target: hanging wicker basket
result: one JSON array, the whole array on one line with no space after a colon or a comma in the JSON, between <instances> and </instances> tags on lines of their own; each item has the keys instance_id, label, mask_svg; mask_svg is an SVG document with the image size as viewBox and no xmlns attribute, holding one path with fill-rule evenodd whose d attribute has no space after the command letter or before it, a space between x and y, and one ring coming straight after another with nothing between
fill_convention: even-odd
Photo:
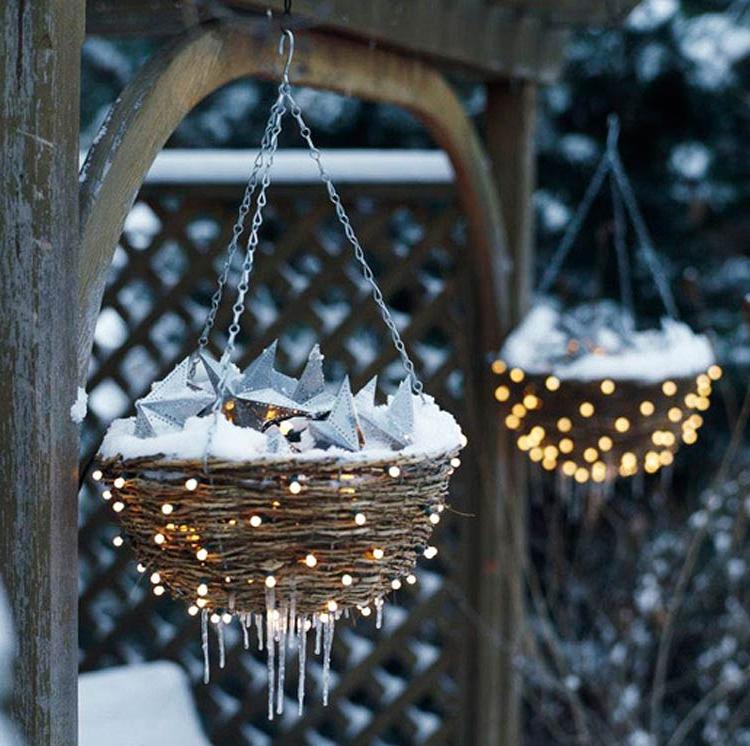
<instances>
[{"instance_id":1,"label":"hanging wicker basket","mask_svg":"<svg viewBox=\"0 0 750 746\"><path fill-rule=\"evenodd\" d=\"M339 608L368 608L410 576L421 553L431 555L430 536L447 497L449 479L457 463L455 450L435 457L418 456L354 461L332 458L320 460L275 458L244 462L210 460L207 475L203 461L150 458L129 459L113 458L99 462L104 480L115 485L110 499L122 505L118 516L139 560L148 568L158 568L159 584L177 597L221 613L252 613L265 608L268 587L274 587L277 607L294 607L298 614L313 615Z\"/></svg>"},{"instance_id":2,"label":"hanging wicker basket","mask_svg":"<svg viewBox=\"0 0 750 746\"><path fill-rule=\"evenodd\" d=\"M466 443L455 420L425 393L335 188L324 167L290 87L288 74L294 46L294 35L286 29L281 38L290 45L282 79L240 209L228 253L197 349L136 404L137 418L113 422L102 446L95 477L105 483L104 496L118 515L138 559L140 571L149 573L155 595L167 592L189 603L189 613L201 616L206 682L209 674L209 621L216 626L223 666L223 625L239 620L245 635L253 621L269 658L269 718L283 711L285 655L289 640L296 640L300 663L299 704L303 702L306 633L314 627L317 651L323 652L323 698L326 703L333 627L342 614L376 614L379 626L384 595L416 579L413 570L419 556L434 557L438 550L428 542L446 504L449 478L459 463L457 452ZM320 352L314 347L299 381L274 370L275 343L242 372L231 363L250 280L282 118L287 111L295 118L354 254L406 371L406 377L387 405L375 404L375 378L354 397L347 378L333 397L325 384ZM207 353L206 347L242 235L249 232L223 357L218 362Z\"/></svg>"}]
</instances>

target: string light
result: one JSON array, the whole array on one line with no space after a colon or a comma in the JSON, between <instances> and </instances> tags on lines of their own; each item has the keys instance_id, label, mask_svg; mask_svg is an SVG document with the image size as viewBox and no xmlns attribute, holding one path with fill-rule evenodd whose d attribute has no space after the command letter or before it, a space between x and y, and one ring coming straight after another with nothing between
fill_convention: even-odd
<instances>
[{"instance_id":1,"label":"string light","mask_svg":"<svg viewBox=\"0 0 750 746\"><path fill-rule=\"evenodd\" d=\"M186 490L191 491L197 490L198 482L195 478L190 478L185 481L184 486Z\"/></svg>"},{"instance_id":2,"label":"string light","mask_svg":"<svg viewBox=\"0 0 750 746\"><path fill-rule=\"evenodd\" d=\"M306 556L304 561L308 568L314 568L318 563L317 558L311 553Z\"/></svg>"},{"instance_id":3,"label":"string light","mask_svg":"<svg viewBox=\"0 0 750 746\"><path fill-rule=\"evenodd\" d=\"M161 545L166 541L166 537L161 533L157 533L154 537L154 541L157 545Z\"/></svg>"},{"instance_id":4,"label":"string light","mask_svg":"<svg viewBox=\"0 0 750 746\"><path fill-rule=\"evenodd\" d=\"M224 624L230 624L232 620L232 616L230 613L226 612L224 614L223 612L221 619Z\"/></svg>"},{"instance_id":5,"label":"string light","mask_svg":"<svg viewBox=\"0 0 750 746\"><path fill-rule=\"evenodd\" d=\"M395 465L393 465L389 467L388 471L389 475L393 478L397 478L401 474L401 470L399 466Z\"/></svg>"},{"instance_id":6,"label":"string light","mask_svg":"<svg viewBox=\"0 0 750 746\"><path fill-rule=\"evenodd\" d=\"M674 396L677 391L677 386L674 381L668 380L663 383L661 387L663 392L666 396Z\"/></svg>"},{"instance_id":7,"label":"string light","mask_svg":"<svg viewBox=\"0 0 750 746\"><path fill-rule=\"evenodd\" d=\"M99 469L95 469L91 474L91 478L95 481L101 481L101 480L103 476L103 472Z\"/></svg>"},{"instance_id":8,"label":"string light","mask_svg":"<svg viewBox=\"0 0 750 746\"><path fill-rule=\"evenodd\" d=\"M521 419L526 415L527 411L523 404L519 403L512 406L512 414Z\"/></svg>"},{"instance_id":9,"label":"string light","mask_svg":"<svg viewBox=\"0 0 750 746\"><path fill-rule=\"evenodd\" d=\"M112 507L113 511L117 513L121 512L125 508L125 504L121 501L117 501L112 504Z\"/></svg>"},{"instance_id":10,"label":"string light","mask_svg":"<svg viewBox=\"0 0 750 746\"><path fill-rule=\"evenodd\" d=\"M611 438L607 436L603 436L598 439L598 444L600 451L605 452L610 451L613 445L613 442Z\"/></svg>"},{"instance_id":11,"label":"string light","mask_svg":"<svg viewBox=\"0 0 750 746\"><path fill-rule=\"evenodd\" d=\"M615 390L615 383L610 379L605 379L600 383L600 388L603 394L608 395L612 394Z\"/></svg>"},{"instance_id":12,"label":"string light","mask_svg":"<svg viewBox=\"0 0 750 746\"><path fill-rule=\"evenodd\" d=\"M104 490L102 493L102 498L105 500L110 500L112 496L112 494L110 490Z\"/></svg>"},{"instance_id":13,"label":"string light","mask_svg":"<svg viewBox=\"0 0 750 746\"><path fill-rule=\"evenodd\" d=\"M641 414L644 416L650 416L654 413L655 409L654 404L650 401L646 400L641 403L639 409Z\"/></svg>"},{"instance_id":14,"label":"string light","mask_svg":"<svg viewBox=\"0 0 750 746\"><path fill-rule=\"evenodd\" d=\"M275 587L277 583L277 582L274 576L270 575L265 578L265 586L270 589L276 588Z\"/></svg>"},{"instance_id":15,"label":"string light","mask_svg":"<svg viewBox=\"0 0 750 746\"><path fill-rule=\"evenodd\" d=\"M495 390L495 398L500 402L504 402L508 400L510 396L510 389L504 385L499 385Z\"/></svg>"},{"instance_id":16,"label":"string light","mask_svg":"<svg viewBox=\"0 0 750 746\"><path fill-rule=\"evenodd\" d=\"M440 521L440 517L439 515L436 511L435 513L431 513L429 517L429 521L434 525L437 525Z\"/></svg>"},{"instance_id":17,"label":"string light","mask_svg":"<svg viewBox=\"0 0 750 746\"><path fill-rule=\"evenodd\" d=\"M161 581L161 577L159 573L158 572L154 572L150 577L150 582L153 584L159 584Z\"/></svg>"},{"instance_id":18,"label":"string light","mask_svg":"<svg viewBox=\"0 0 750 746\"><path fill-rule=\"evenodd\" d=\"M598 453L596 449L590 447L585 449L584 454L584 458L587 462L592 463L596 461L598 457Z\"/></svg>"},{"instance_id":19,"label":"string light","mask_svg":"<svg viewBox=\"0 0 750 746\"><path fill-rule=\"evenodd\" d=\"M532 410L536 408L539 403L539 399L535 395L531 394L526 394L523 399L523 404L527 410Z\"/></svg>"},{"instance_id":20,"label":"string light","mask_svg":"<svg viewBox=\"0 0 750 746\"><path fill-rule=\"evenodd\" d=\"M347 587L351 586L353 582L353 578L350 574L346 573L342 575L341 580L342 584Z\"/></svg>"},{"instance_id":21,"label":"string light","mask_svg":"<svg viewBox=\"0 0 750 746\"><path fill-rule=\"evenodd\" d=\"M567 476L573 476L577 468L576 462L570 460L563 462L562 469L563 473Z\"/></svg>"},{"instance_id":22,"label":"string light","mask_svg":"<svg viewBox=\"0 0 750 746\"><path fill-rule=\"evenodd\" d=\"M125 479L122 477L118 477L113 481L113 486L118 489L121 489L125 484Z\"/></svg>"},{"instance_id":23,"label":"string light","mask_svg":"<svg viewBox=\"0 0 750 746\"><path fill-rule=\"evenodd\" d=\"M364 513L360 512L359 512L355 514L354 519L356 525L361 526L365 524L366 522L366 517Z\"/></svg>"},{"instance_id":24,"label":"string light","mask_svg":"<svg viewBox=\"0 0 750 746\"><path fill-rule=\"evenodd\" d=\"M164 587L160 585L156 585L155 587L154 585L153 591L154 595L159 596L163 595L165 591Z\"/></svg>"},{"instance_id":25,"label":"string light","mask_svg":"<svg viewBox=\"0 0 750 746\"><path fill-rule=\"evenodd\" d=\"M566 417L562 417L557 420L557 427L559 431L565 433L569 432L572 428L572 423L570 419Z\"/></svg>"},{"instance_id":26,"label":"string light","mask_svg":"<svg viewBox=\"0 0 750 746\"><path fill-rule=\"evenodd\" d=\"M294 480L289 485L289 491L293 494L299 494L302 489L302 485L298 481Z\"/></svg>"},{"instance_id":27,"label":"string light","mask_svg":"<svg viewBox=\"0 0 750 746\"><path fill-rule=\"evenodd\" d=\"M338 608L338 603L334 600L329 600L327 603L327 607L328 611L332 613L336 612Z\"/></svg>"},{"instance_id":28,"label":"string light","mask_svg":"<svg viewBox=\"0 0 750 746\"><path fill-rule=\"evenodd\" d=\"M507 428L513 430L518 428L520 424L520 420L515 414L511 414L505 417L505 424Z\"/></svg>"},{"instance_id":29,"label":"string light","mask_svg":"<svg viewBox=\"0 0 750 746\"><path fill-rule=\"evenodd\" d=\"M438 552L437 547L433 546L429 546L424 550L423 554L426 559L431 559L437 556Z\"/></svg>"},{"instance_id":30,"label":"string light","mask_svg":"<svg viewBox=\"0 0 750 746\"><path fill-rule=\"evenodd\" d=\"M384 555L384 550L381 548L374 548L372 551L373 558L377 560L379 560L383 559Z\"/></svg>"},{"instance_id":31,"label":"string light","mask_svg":"<svg viewBox=\"0 0 750 746\"><path fill-rule=\"evenodd\" d=\"M361 613L363 617L369 617L371 614L371 610L369 606L365 606L365 607L360 608L360 613Z\"/></svg>"},{"instance_id":32,"label":"string light","mask_svg":"<svg viewBox=\"0 0 750 746\"><path fill-rule=\"evenodd\" d=\"M668 418L671 422L676 423L680 421L683 417L683 413L681 409L677 407L671 407L668 412Z\"/></svg>"},{"instance_id":33,"label":"string light","mask_svg":"<svg viewBox=\"0 0 750 746\"><path fill-rule=\"evenodd\" d=\"M715 381L721 379L723 372L720 366L716 364L709 366L707 373L710 379Z\"/></svg>"},{"instance_id":34,"label":"string light","mask_svg":"<svg viewBox=\"0 0 750 746\"><path fill-rule=\"evenodd\" d=\"M509 376L511 380L516 383L520 383L524 380L525 376L524 372L519 368L514 368L510 370Z\"/></svg>"},{"instance_id":35,"label":"string light","mask_svg":"<svg viewBox=\"0 0 750 746\"><path fill-rule=\"evenodd\" d=\"M548 376L545 381L545 387L550 391L557 391L560 387L560 381L557 377L553 376Z\"/></svg>"},{"instance_id":36,"label":"string light","mask_svg":"<svg viewBox=\"0 0 750 746\"><path fill-rule=\"evenodd\" d=\"M491 367L493 372L498 375L502 374L507 370L507 366L505 362L499 359L497 359L493 362Z\"/></svg>"},{"instance_id":37,"label":"string light","mask_svg":"<svg viewBox=\"0 0 750 746\"><path fill-rule=\"evenodd\" d=\"M199 607L196 605L191 605L188 609L188 614L191 616L195 616L197 615L199 611Z\"/></svg>"},{"instance_id":38,"label":"string light","mask_svg":"<svg viewBox=\"0 0 750 746\"><path fill-rule=\"evenodd\" d=\"M411 573L406 576L405 580L406 580L407 584L412 585L416 584L417 580L417 576L412 573Z\"/></svg>"},{"instance_id":39,"label":"string light","mask_svg":"<svg viewBox=\"0 0 750 746\"><path fill-rule=\"evenodd\" d=\"M250 525L255 528L259 527L262 523L262 518L258 515L252 515L249 521Z\"/></svg>"},{"instance_id":40,"label":"string light","mask_svg":"<svg viewBox=\"0 0 750 746\"><path fill-rule=\"evenodd\" d=\"M391 586L393 590L398 590L400 589L402 585L400 580L399 579L395 579L391 582Z\"/></svg>"},{"instance_id":41,"label":"string light","mask_svg":"<svg viewBox=\"0 0 750 746\"><path fill-rule=\"evenodd\" d=\"M141 563L138 563L136 567L137 571L142 574L143 572L144 574L146 570L146 566Z\"/></svg>"},{"instance_id":42,"label":"string light","mask_svg":"<svg viewBox=\"0 0 750 746\"><path fill-rule=\"evenodd\" d=\"M457 457L453 457L450 462L450 465L454 468L458 468L461 464L461 460Z\"/></svg>"},{"instance_id":43,"label":"string light","mask_svg":"<svg viewBox=\"0 0 750 746\"><path fill-rule=\"evenodd\" d=\"M170 503L166 503L162 505L161 510L164 515L170 515L173 511L174 510L173 505L169 504Z\"/></svg>"},{"instance_id":44,"label":"string light","mask_svg":"<svg viewBox=\"0 0 750 746\"><path fill-rule=\"evenodd\" d=\"M579 407L579 411L582 416L587 418L591 417L594 413L595 409L593 404L589 402L583 402Z\"/></svg>"},{"instance_id":45,"label":"string light","mask_svg":"<svg viewBox=\"0 0 750 746\"><path fill-rule=\"evenodd\" d=\"M630 428L630 424L629 420L625 417L618 417L614 423L615 428L618 432L623 433L627 432Z\"/></svg>"},{"instance_id":46,"label":"string light","mask_svg":"<svg viewBox=\"0 0 750 746\"><path fill-rule=\"evenodd\" d=\"M558 446L561 453L566 454L571 453L574 449L574 442L569 438L564 438L559 441Z\"/></svg>"},{"instance_id":47,"label":"string light","mask_svg":"<svg viewBox=\"0 0 750 746\"><path fill-rule=\"evenodd\" d=\"M124 541L123 537L118 535L119 536L115 536L112 540L113 545L118 548L122 546L124 542Z\"/></svg>"},{"instance_id":48,"label":"string light","mask_svg":"<svg viewBox=\"0 0 750 746\"><path fill-rule=\"evenodd\" d=\"M589 472L586 468L582 467L578 467L575 472L574 475L575 480L579 483L583 483L587 481L589 476Z\"/></svg>"},{"instance_id":49,"label":"string light","mask_svg":"<svg viewBox=\"0 0 750 746\"><path fill-rule=\"evenodd\" d=\"M206 560L208 556L208 551L204 548L200 548L196 553L196 558L200 561L202 562Z\"/></svg>"}]
</instances>

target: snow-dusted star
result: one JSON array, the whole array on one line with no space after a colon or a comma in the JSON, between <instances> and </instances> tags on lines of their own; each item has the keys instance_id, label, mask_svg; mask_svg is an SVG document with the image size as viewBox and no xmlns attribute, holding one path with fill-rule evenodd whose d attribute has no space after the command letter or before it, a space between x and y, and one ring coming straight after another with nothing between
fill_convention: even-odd
<instances>
[{"instance_id":1,"label":"snow-dusted star","mask_svg":"<svg viewBox=\"0 0 750 746\"><path fill-rule=\"evenodd\" d=\"M256 358L240 376L231 382L230 391L234 399L234 418L238 425L261 429L268 424L307 414L307 408L292 398L294 391L297 387L297 381L276 371L273 366L278 342L277 339Z\"/></svg>"},{"instance_id":2,"label":"snow-dusted star","mask_svg":"<svg viewBox=\"0 0 750 746\"><path fill-rule=\"evenodd\" d=\"M388 405L379 407L375 405L374 400L376 382L373 378L357 395L356 404L365 437L385 441L393 448L403 448L413 441L414 418L413 397L410 383L408 379L404 379Z\"/></svg>"},{"instance_id":3,"label":"snow-dusted star","mask_svg":"<svg viewBox=\"0 0 750 746\"><path fill-rule=\"evenodd\" d=\"M360 436L361 432L348 377L346 377L342 383L329 414L325 419L311 421L309 427L311 434L315 437L316 445L323 448L335 446L351 451L358 451L361 447Z\"/></svg>"},{"instance_id":4,"label":"snow-dusted star","mask_svg":"<svg viewBox=\"0 0 750 746\"><path fill-rule=\"evenodd\" d=\"M319 418L329 413L333 405L335 398L326 388L322 365L324 357L320 352L319 346L316 344L311 351L304 369L296 387L292 398L300 404L304 404L309 416Z\"/></svg>"},{"instance_id":5,"label":"snow-dusted star","mask_svg":"<svg viewBox=\"0 0 750 746\"><path fill-rule=\"evenodd\" d=\"M199 414L215 401L215 394L210 390L189 381L190 361L189 357L178 364L174 370L163 380L153 384L151 390L147 395L136 402L136 425L135 432L138 437L144 438L181 430L188 418Z\"/></svg>"},{"instance_id":6,"label":"snow-dusted star","mask_svg":"<svg viewBox=\"0 0 750 746\"><path fill-rule=\"evenodd\" d=\"M200 350L195 353L195 368L193 378L193 382L204 388L209 388L218 396L222 377L224 374L224 365L222 361L217 360L209 353L205 350ZM239 371L236 365L228 362L227 366L226 381L227 389L233 380L239 376Z\"/></svg>"}]
</instances>

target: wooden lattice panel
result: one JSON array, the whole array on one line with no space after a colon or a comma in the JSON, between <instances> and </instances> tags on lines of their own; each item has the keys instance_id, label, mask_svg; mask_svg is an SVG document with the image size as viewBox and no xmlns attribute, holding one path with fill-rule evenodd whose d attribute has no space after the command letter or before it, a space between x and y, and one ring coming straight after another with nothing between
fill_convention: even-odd
<instances>
[{"instance_id":1,"label":"wooden lattice panel","mask_svg":"<svg viewBox=\"0 0 750 746\"><path fill-rule=\"evenodd\" d=\"M265 653L243 651L239 631L227 635L227 667L220 671L214 660L211 685L203 686L198 622L178 604L151 594L148 579L137 575L129 550L116 550L111 543L118 530L112 514L88 483L81 492L80 556L81 560L80 651L82 671L140 660L170 658L183 664L195 683L196 700L213 743L230 745L280 743L380 744L453 743L461 740L465 640L453 633L460 620L452 589L463 587L463 563L434 561L420 571L418 585L402 589L386 608L384 629L376 632L373 621L360 620L355 627L340 623L333 654L334 683L328 708L320 706L321 668L317 657L308 663L307 704L303 718L296 717L296 655L287 664L286 689L289 699L285 715L270 723L266 719ZM194 348L229 236L238 194L209 189L144 191L129 220L114 260L98 328L89 380L90 406L84 437L83 467L89 462L110 419L132 413L132 403ZM297 375L313 342L320 342L330 378L350 373L354 390L382 370L381 390L391 392L403 373L383 325L322 192L300 187L273 191L239 338L237 362L243 367L272 339L280 337L278 367ZM471 325L461 301L471 290L464 263L457 261L462 250L462 225L452 195L423 188L401 196L359 187L347 208L429 393L461 419L465 416L463 379L470 363ZM448 517L436 535L443 557L460 557L465 519ZM470 447L453 485L452 502L470 510L465 484L472 471ZM221 349L231 301L222 304L211 345L214 352Z\"/></svg>"}]
</instances>

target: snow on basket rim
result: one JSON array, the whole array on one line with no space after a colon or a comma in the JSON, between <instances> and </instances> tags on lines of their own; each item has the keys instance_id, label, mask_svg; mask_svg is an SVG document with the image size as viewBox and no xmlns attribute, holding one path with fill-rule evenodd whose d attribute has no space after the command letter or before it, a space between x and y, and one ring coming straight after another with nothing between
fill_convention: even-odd
<instances>
[{"instance_id":1,"label":"snow on basket rim","mask_svg":"<svg viewBox=\"0 0 750 746\"><path fill-rule=\"evenodd\" d=\"M619 304L609 301L580 305L576 309L596 310L598 306L611 317L615 311L620 315L621 329L604 326L595 329L596 351L586 351L576 357L567 355L567 346L572 337L562 324L573 313L562 311L559 304L550 299L543 299L536 304L506 339L500 352L500 357L508 366L520 368L529 374L551 374L562 380L589 381L611 378L616 380L652 383L669 378L685 378L703 372L715 362L715 355L707 336L694 332L687 324L668 317L661 318L661 328L635 331L632 319Z\"/></svg>"},{"instance_id":2,"label":"snow on basket rim","mask_svg":"<svg viewBox=\"0 0 750 746\"><path fill-rule=\"evenodd\" d=\"M433 397L413 395L415 418L412 444L398 450L393 450L380 444L354 452L333 446L326 449L316 448L294 453L279 453L269 450L270 439L268 434L233 424L222 415L218 415L216 431L211 439L210 459L243 462L258 460L273 460L293 462L308 462L338 460L351 464L399 458L434 458L463 447L465 438L460 427L452 415L438 406ZM146 439L135 435L135 417L114 420L108 429L99 450L99 456L106 459L120 457L126 460L152 456L182 460L203 459L213 418L209 415L188 418L182 431L160 434Z\"/></svg>"}]
</instances>

